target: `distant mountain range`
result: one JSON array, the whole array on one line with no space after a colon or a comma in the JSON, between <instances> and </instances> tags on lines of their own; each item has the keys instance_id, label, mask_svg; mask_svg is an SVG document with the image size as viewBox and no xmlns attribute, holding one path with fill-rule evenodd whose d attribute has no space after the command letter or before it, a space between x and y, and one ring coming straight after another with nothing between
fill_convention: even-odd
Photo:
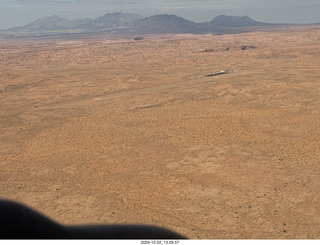
<instances>
[{"instance_id":1,"label":"distant mountain range","mask_svg":"<svg viewBox=\"0 0 320 245\"><path fill-rule=\"evenodd\" d=\"M109 13L95 19L87 19L69 20L56 15L40 19L24 26L3 30L1 32L10 33L40 33L44 34L53 33L86 33L95 32L95 33L112 31L114 33L135 33L139 34L158 33L210 33L219 32L223 33L229 29L254 27L259 26L270 26L275 24L270 24L256 21L247 16L232 16L220 15L209 22L197 23L190 21L178 16L165 14L148 17L144 17L136 14L119 13Z\"/></svg>"}]
</instances>

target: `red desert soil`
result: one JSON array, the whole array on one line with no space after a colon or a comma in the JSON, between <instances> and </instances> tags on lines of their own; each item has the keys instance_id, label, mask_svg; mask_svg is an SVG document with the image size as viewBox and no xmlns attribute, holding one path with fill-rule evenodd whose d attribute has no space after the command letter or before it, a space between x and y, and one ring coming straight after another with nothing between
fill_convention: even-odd
<instances>
[{"instance_id":1,"label":"red desert soil","mask_svg":"<svg viewBox=\"0 0 320 245\"><path fill-rule=\"evenodd\" d=\"M177 35L147 36L142 42L131 39L66 41L0 41L0 126L0 197L23 202L63 224L91 224L129 223L152 224L168 228L194 239L281 239L320 238L320 30L292 30L287 32L242 34L217 36L207 35ZM204 75L231 69L232 73L209 77Z\"/></svg>"}]
</instances>

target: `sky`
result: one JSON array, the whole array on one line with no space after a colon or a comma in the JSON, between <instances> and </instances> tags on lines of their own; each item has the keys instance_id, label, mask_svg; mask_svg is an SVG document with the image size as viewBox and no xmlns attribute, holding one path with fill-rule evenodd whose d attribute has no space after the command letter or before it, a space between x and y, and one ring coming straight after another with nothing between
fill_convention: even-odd
<instances>
[{"instance_id":1,"label":"sky","mask_svg":"<svg viewBox=\"0 0 320 245\"><path fill-rule=\"evenodd\" d=\"M19 26L25 25L40 18L55 15L66 18L70 20L80 18L95 18L103 15L107 13L119 12L140 14L145 16L149 16L159 14L175 14L191 21L200 22L210 21L215 17L221 14L239 16L247 15L255 20L270 23L320 23L320 0L86 0L0 0L0 29L4 29Z\"/></svg>"}]
</instances>

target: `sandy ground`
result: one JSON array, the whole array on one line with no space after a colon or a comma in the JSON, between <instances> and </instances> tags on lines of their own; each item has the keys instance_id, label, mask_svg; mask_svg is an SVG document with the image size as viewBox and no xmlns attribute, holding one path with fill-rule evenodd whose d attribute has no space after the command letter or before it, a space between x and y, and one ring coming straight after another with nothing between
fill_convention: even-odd
<instances>
[{"instance_id":1,"label":"sandy ground","mask_svg":"<svg viewBox=\"0 0 320 245\"><path fill-rule=\"evenodd\" d=\"M126 223L153 224L168 228L194 239L320 239L320 31L315 29L273 33L254 33L218 36L206 35L176 35L150 36L141 42L130 39L108 40L57 41L49 43L0 40L0 197L16 200L28 204L62 224L95 224ZM207 74L229 69L235 72L214 77L202 77Z\"/></svg>"}]
</instances>

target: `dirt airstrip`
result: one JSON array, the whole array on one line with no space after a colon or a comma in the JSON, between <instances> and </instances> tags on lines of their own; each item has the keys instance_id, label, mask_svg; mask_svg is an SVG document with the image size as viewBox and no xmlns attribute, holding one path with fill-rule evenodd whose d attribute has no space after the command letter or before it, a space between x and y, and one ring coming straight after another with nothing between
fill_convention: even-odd
<instances>
[{"instance_id":1,"label":"dirt airstrip","mask_svg":"<svg viewBox=\"0 0 320 245\"><path fill-rule=\"evenodd\" d=\"M128 223L153 224L168 228L194 239L263 239L320 238L320 31L315 29L270 33L251 33L219 36L205 35L171 35L145 36L144 40L136 41L132 38L65 41L0 40L0 197L16 200L31 206L59 222L66 224L93 224ZM233 71L219 76L206 76L223 70Z\"/></svg>"}]
</instances>

